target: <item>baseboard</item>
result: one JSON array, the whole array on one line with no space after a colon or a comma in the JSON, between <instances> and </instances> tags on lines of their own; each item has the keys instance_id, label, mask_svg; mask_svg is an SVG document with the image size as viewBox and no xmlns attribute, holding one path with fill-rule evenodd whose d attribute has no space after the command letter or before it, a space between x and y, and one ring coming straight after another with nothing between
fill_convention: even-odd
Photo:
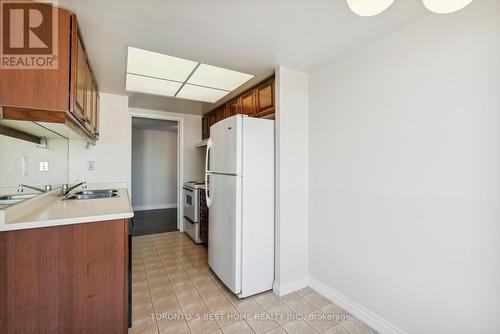
<instances>
[{"instance_id":1,"label":"baseboard","mask_svg":"<svg viewBox=\"0 0 500 334\"><path fill-rule=\"evenodd\" d=\"M314 290L332 302L345 310L381 334L408 334L408 333L359 304L327 285L310 276L309 283L310 288Z\"/></svg>"},{"instance_id":2,"label":"baseboard","mask_svg":"<svg viewBox=\"0 0 500 334\"><path fill-rule=\"evenodd\" d=\"M149 205L141 206L134 206L133 209L135 211L141 211L152 210L165 209L176 208L178 204L174 203L168 203L166 204Z\"/></svg>"},{"instance_id":3,"label":"baseboard","mask_svg":"<svg viewBox=\"0 0 500 334\"><path fill-rule=\"evenodd\" d=\"M274 293L280 296L283 296L292 292L299 290L308 286L309 284L309 276L308 278L307 276L289 283L281 284L275 281L273 284L273 289Z\"/></svg>"}]
</instances>

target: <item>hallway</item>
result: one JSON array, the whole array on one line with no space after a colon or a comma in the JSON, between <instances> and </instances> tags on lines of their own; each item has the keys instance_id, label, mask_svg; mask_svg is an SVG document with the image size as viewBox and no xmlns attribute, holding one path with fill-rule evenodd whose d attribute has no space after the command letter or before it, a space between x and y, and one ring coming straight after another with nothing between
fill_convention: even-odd
<instances>
[{"instance_id":1,"label":"hallway","mask_svg":"<svg viewBox=\"0 0 500 334\"><path fill-rule=\"evenodd\" d=\"M171 208L169 209L148 210L142 211L135 211L133 219L134 223L133 232L133 236L139 236L160 233L170 232L177 231L177 208Z\"/></svg>"}]
</instances>

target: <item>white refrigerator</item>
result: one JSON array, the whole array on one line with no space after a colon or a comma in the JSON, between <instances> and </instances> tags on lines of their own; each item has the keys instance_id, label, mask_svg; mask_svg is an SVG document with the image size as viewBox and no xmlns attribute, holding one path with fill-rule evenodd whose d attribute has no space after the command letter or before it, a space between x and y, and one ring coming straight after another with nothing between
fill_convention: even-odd
<instances>
[{"instance_id":1,"label":"white refrigerator","mask_svg":"<svg viewBox=\"0 0 500 334\"><path fill-rule=\"evenodd\" d=\"M241 115L237 115L225 119L213 125L210 129L210 137L207 143L206 162L206 197L209 210L209 229L208 264L226 286L240 298L242 298L272 289L274 277L274 159L274 121L249 117Z\"/></svg>"}]
</instances>

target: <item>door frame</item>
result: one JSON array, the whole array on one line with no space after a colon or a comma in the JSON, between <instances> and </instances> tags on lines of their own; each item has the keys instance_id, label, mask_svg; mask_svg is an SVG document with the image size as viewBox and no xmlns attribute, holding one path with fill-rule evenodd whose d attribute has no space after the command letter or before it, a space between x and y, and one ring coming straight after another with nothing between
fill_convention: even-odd
<instances>
[{"instance_id":1,"label":"door frame","mask_svg":"<svg viewBox=\"0 0 500 334\"><path fill-rule=\"evenodd\" d=\"M184 143L183 139L184 127L184 118L168 115L162 115L151 113L136 111L129 111L130 119L130 131L132 131L132 118L142 118L173 121L178 123L177 140L177 228L180 232L184 232L183 219L183 206L182 191L184 175ZM130 139L131 154L130 155L130 171L129 180L131 196L132 199L132 136L131 134Z\"/></svg>"}]
</instances>

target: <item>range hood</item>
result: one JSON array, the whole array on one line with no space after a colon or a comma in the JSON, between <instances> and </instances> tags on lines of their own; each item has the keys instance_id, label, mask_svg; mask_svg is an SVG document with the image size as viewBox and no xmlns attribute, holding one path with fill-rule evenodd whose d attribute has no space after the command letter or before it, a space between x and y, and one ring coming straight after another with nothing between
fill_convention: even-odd
<instances>
[{"instance_id":1,"label":"range hood","mask_svg":"<svg viewBox=\"0 0 500 334\"><path fill-rule=\"evenodd\" d=\"M206 140L203 140L200 142L196 144L196 147L202 148L200 147L206 147L207 145L207 143L208 139L204 139Z\"/></svg>"}]
</instances>

